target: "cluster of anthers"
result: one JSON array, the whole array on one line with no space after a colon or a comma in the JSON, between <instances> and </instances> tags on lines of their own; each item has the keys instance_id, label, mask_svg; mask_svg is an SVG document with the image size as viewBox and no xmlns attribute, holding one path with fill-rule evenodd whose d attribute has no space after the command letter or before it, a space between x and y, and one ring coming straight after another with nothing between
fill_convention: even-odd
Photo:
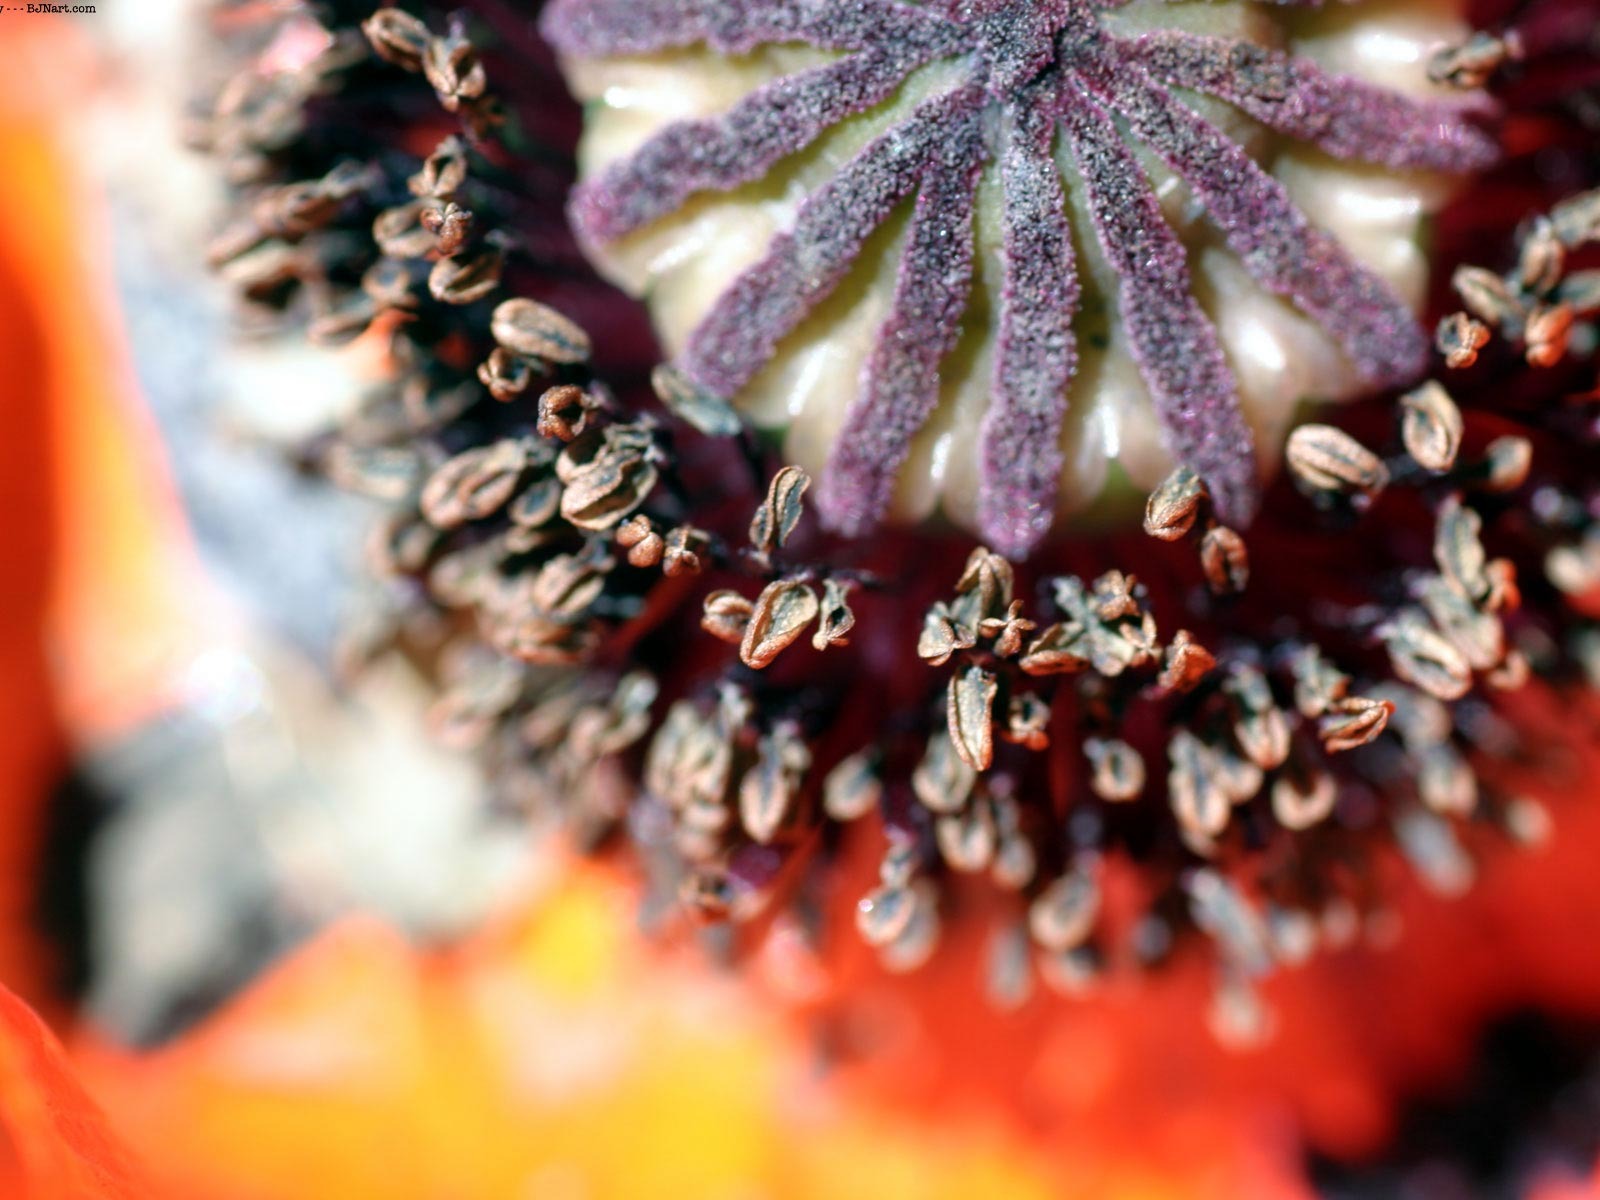
<instances>
[{"instance_id":1,"label":"cluster of anthers","mask_svg":"<svg viewBox=\"0 0 1600 1200\"><path fill-rule=\"evenodd\" d=\"M1593 400L1462 410L1439 381L1410 390L1363 440L1331 424L1301 424L1287 442L1288 489L1246 538L1222 520L1202 474L1181 465L1148 497L1143 536L1090 535L1047 543L1022 565L945 532L895 529L868 543L829 536L807 510L808 473L774 455L734 408L673 365L656 369L648 411L593 379L584 329L535 294L581 274L559 219L570 130L551 123L553 66L512 6L486 1L437 26L400 10L339 2L291 17L216 105L206 138L240 190L239 219L213 246L214 261L250 302L308 316L315 337L383 339L395 374L314 450L332 477L389 505L369 553L387 600L359 653L400 646L440 679L433 726L454 745L479 748L500 803L563 826L584 846L627 841L658 895L668 888L702 918L738 923L797 904L815 912L817 883L862 838L881 846L880 878L852 896L858 932L893 970L926 962L951 919L992 925L997 1000L1017 1000L1033 977L1075 994L1107 970L1154 969L1193 930L1211 939L1227 996L1270 968L1357 936L1383 905L1382 872L1390 846L1446 892L1471 879L1466 827L1496 824L1522 841L1542 835L1544 812L1496 774L1527 736L1494 700L1538 678L1600 686L1600 521L1592 495ZM1436 342L1452 368L1468 368L1497 332L1538 367L1593 354L1600 274L1568 265L1600 239L1600 192L1585 193L1529 224L1510 274L1463 268L1454 280L1467 310L1442 322ZM1482 39L1439 58L1439 73L1477 83L1505 45ZM805 925L819 945L842 934L835 921Z\"/></svg>"}]
</instances>

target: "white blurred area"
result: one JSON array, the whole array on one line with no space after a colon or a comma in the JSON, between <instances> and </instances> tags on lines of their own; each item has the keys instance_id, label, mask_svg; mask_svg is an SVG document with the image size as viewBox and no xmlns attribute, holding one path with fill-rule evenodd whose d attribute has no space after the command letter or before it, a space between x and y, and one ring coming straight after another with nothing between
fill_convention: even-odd
<instances>
[{"instance_id":1,"label":"white blurred area","mask_svg":"<svg viewBox=\"0 0 1600 1200\"><path fill-rule=\"evenodd\" d=\"M475 923L532 875L532 861L520 826L484 812L479 781L467 760L431 745L422 727L427 689L405 663L384 662L354 681L336 680L330 666L334 637L358 598L360 542L371 510L287 469L281 449L320 429L366 385L345 356L309 347L301 334L243 337L225 291L204 271L204 243L221 221L224 189L206 160L184 148L183 122L226 77L231 65L210 40L204 5L193 0L99 0L97 14L79 19L97 48L96 89L73 114L74 135L110 213L103 254L114 269L123 326L137 370L139 402L155 426L206 576L186 598L181 644L162 653L170 702L162 714L132 730L96 731L79 750L84 776L101 800L84 872L91 968L89 1010L113 1031L137 1041L158 1038L205 1010L318 925L352 909L375 910L424 940L446 937Z\"/></svg>"}]
</instances>

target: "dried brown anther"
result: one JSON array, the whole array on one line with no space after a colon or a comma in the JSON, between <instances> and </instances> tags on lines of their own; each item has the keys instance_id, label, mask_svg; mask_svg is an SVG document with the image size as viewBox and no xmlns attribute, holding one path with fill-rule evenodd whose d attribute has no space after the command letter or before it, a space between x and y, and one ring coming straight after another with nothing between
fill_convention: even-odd
<instances>
[{"instance_id":1,"label":"dried brown anther","mask_svg":"<svg viewBox=\"0 0 1600 1200\"><path fill-rule=\"evenodd\" d=\"M993 761L993 709L999 686L994 675L978 666L968 666L952 676L947 689L947 720L952 747L964 762L977 771L986 770Z\"/></svg>"},{"instance_id":2,"label":"dried brown anther","mask_svg":"<svg viewBox=\"0 0 1600 1200\"><path fill-rule=\"evenodd\" d=\"M446 111L454 113L460 111L464 104L483 98L487 84L486 74L473 46L464 36L453 34L446 37L431 39L426 46L421 61L422 70Z\"/></svg>"},{"instance_id":3,"label":"dried brown anther","mask_svg":"<svg viewBox=\"0 0 1600 1200\"><path fill-rule=\"evenodd\" d=\"M570 444L587 430L589 416L600 408L599 400L578 386L568 384L549 388L539 397L536 430L542 436L556 439Z\"/></svg>"},{"instance_id":4,"label":"dried brown anther","mask_svg":"<svg viewBox=\"0 0 1600 1200\"><path fill-rule=\"evenodd\" d=\"M1394 710L1394 704L1388 700L1351 697L1338 702L1333 713L1323 717L1319 724L1319 733L1324 749L1331 754L1352 750L1375 740L1385 729Z\"/></svg>"},{"instance_id":5,"label":"dried brown anther","mask_svg":"<svg viewBox=\"0 0 1600 1200\"><path fill-rule=\"evenodd\" d=\"M1049 745L1048 728L1051 715L1050 706L1035 693L1026 692L1011 696L1008 704L1005 724L1001 731L1002 738L1006 741L1033 751L1043 751Z\"/></svg>"},{"instance_id":6,"label":"dried brown anther","mask_svg":"<svg viewBox=\"0 0 1600 1200\"><path fill-rule=\"evenodd\" d=\"M757 598L740 646L740 658L748 666L755 669L763 669L799 637L818 615L820 606L814 590L805 583L794 580L779 580L767 585Z\"/></svg>"},{"instance_id":7,"label":"dried brown anther","mask_svg":"<svg viewBox=\"0 0 1600 1200\"><path fill-rule=\"evenodd\" d=\"M1526 345L1525 356L1530 365L1538 367L1553 367L1566 355L1574 319L1573 307L1563 301L1550 305L1540 305L1529 314L1524 332Z\"/></svg>"},{"instance_id":8,"label":"dried brown anther","mask_svg":"<svg viewBox=\"0 0 1600 1200\"><path fill-rule=\"evenodd\" d=\"M1205 485L1198 474L1188 467L1180 466L1173 471L1149 497L1144 518L1144 530L1150 536L1167 541L1175 541L1186 535L1194 525L1201 503L1207 496Z\"/></svg>"},{"instance_id":9,"label":"dried brown anther","mask_svg":"<svg viewBox=\"0 0 1600 1200\"><path fill-rule=\"evenodd\" d=\"M1091 766L1090 786L1095 795L1108 802L1117 803L1132 801L1142 793L1146 782L1145 762L1134 748L1122 740L1091 737L1084 740L1083 750Z\"/></svg>"},{"instance_id":10,"label":"dried brown anther","mask_svg":"<svg viewBox=\"0 0 1600 1200\"><path fill-rule=\"evenodd\" d=\"M1101 896L1099 882L1090 863L1074 867L1043 890L1029 908L1029 930L1035 942L1048 950L1064 951L1082 944L1089 936L1099 915Z\"/></svg>"},{"instance_id":11,"label":"dried brown anther","mask_svg":"<svg viewBox=\"0 0 1600 1200\"><path fill-rule=\"evenodd\" d=\"M1222 596L1234 595L1243 592L1249 580L1249 561L1247 547L1241 535L1227 526L1217 525L1208 530L1201 541L1200 558L1208 586L1214 595Z\"/></svg>"},{"instance_id":12,"label":"dried brown anther","mask_svg":"<svg viewBox=\"0 0 1600 1200\"><path fill-rule=\"evenodd\" d=\"M1489 491L1502 493L1513 491L1521 487L1526 480L1532 463L1532 444L1527 438L1516 435L1507 435L1496 439L1486 448L1486 477L1482 485Z\"/></svg>"},{"instance_id":13,"label":"dried brown anther","mask_svg":"<svg viewBox=\"0 0 1600 1200\"><path fill-rule=\"evenodd\" d=\"M499 286L505 258L504 252L499 245L488 243L457 257L439 259L429 272L428 283L430 294L441 303L460 306L474 303L486 297ZM423 236L432 236L423 228Z\"/></svg>"},{"instance_id":14,"label":"dried brown anther","mask_svg":"<svg viewBox=\"0 0 1600 1200\"><path fill-rule=\"evenodd\" d=\"M1376 494L1389 482L1389 473L1379 457L1341 429L1328 425L1300 425L1290 436L1284 454L1297 482L1315 491Z\"/></svg>"},{"instance_id":15,"label":"dried brown anther","mask_svg":"<svg viewBox=\"0 0 1600 1200\"><path fill-rule=\"evenodd\" d=\"M496 401L509 402L526 391L533 381L533 370L527 360L502 348L496 348L477 369L478 377Z\"/></svg>"},{"instance_id":16,"label":"dried brown anther","mask_svg":"<svg viewBox=\"0 0 1600 1200\"><path fill-rule=\"evenodd\" d=\"M470 234L474 218L473 213L453 201L448 201L441 205L426 207L419 213L419 225L435 237L435 251L446 256L455 255L463 248Z\"/></svg>"},{"instance_id":17,"label":"dried brown anther","mask_svg":"<svg viewBox=\"0 0 1600 1200\"><path fill-rule=\"evenodd\" d=\"M721 640L733 645L741 645L754 609L753 603L747 598L733 591L724 589L712 592L704 598L701 627Z\"/></svg>"},{"instance_id":18,"label":"dried brown anther","mask_svg":"<svg viewBox=\"0 0 1600 1200\"><path fill-rule=\"evenodd\" d=\"M413 72L421 70L423 58L432 40L430 32L421 20L396 8L380 8L362 23L361 28L376 53L387 62Z\"/></svg>"},{"instance_id":19,"label":"dried brown anther","mask_svg":"<svg viewBox=\"0 0 1600 1200\"><path fill-rule=\"evenodd\" d=\"M1466 90L1480 88L1488 82L1504 63L1520 59L1522 55L1521 44L1516 34L1512 33L1503 38L1484 31L1477 31L1462 45L1445 47L1435 52L1428 62L1427 73L1431 81Z\"/></svg>"},{"instance_id":20,"label":"dried brown anther","mask_svg":"<svg viewBox=\"0 0 1600 1200\"><path fill-rule=\"evenodd\" d=\"M663 558L663 571L666 576L673 577L699 573L703 568L703 557L710 547L710 539L705 532L691 526L677 526L666 534Z\"/></svg>"},{"instance_id":21,"label":"dried brown anther","mask_svg":"<svg viewBox=\"0 0 1600 1200\"><path fill-rule=\"evenodd\" d=\"M1475 365L1480 351L1487 345L1491 335L1488 327L1464 312L1457 312L1443 317L1436 330L1435 346L1445 358L1446 365L1453 369L1463 369Z\"/></svg>"},{"instance_id":22,"label":"dried brown anther","mask_svg":"<svg viewBox=\"0 0 1600 1200\"><path fill-rule=\"evenodd\" d=\"M742 427L741 419L731 405L694 384L680 369L669 364L660 364L653 370L651 381L656 395L672 414L707 436L729 437L737 434Z\"/></svg>"},{"instance_id":23,"label":"dried brown anther","mask_svg":"<svg viewBox=\"0 0 1600 1200\"><path fill-rule=\"evenodd\" d=\"M528 448L521 439L504 439L489 445L466 451L452 458L435 471L424 486L420 498L421 511L436 528L447 529L491 515L505 506L515 495L529 461Z\"/></svg>"},{"instance_id":24,"label":"dried brown anther","mask_svg":"<svg viewBox=\"0 0 1600 1200\"><path fill-rule=\"evenodd\" d=\"M1522 327L1524 308L1511 287L1502 277L1487 269L1473 266L1462 266L1457 268L1452 277L1452 285L1465 306L1472 314L1492 327L1515 329Z\"/></svg>"},{"instance_id":25,"label":"dried brown anther","mask_svg":"<svg viewBox=\"0 0 1600 1200\"><path fill-rule=\"evenodd\" d=\"M1164 667L1157 681L1159 686L1169 691L1182 693L1193 690L1216 665L1216 659L1205 647L1196 642L1188 630L1179 630L1166 648Z\"/></svg>"},{"instance_id":26,"label":"dried brown anther","mask_svg":"<svg viewBox=\"0 0 1600 1200\"><path fill-rule=\"evenodd\" d=\"M749 539L759 554L766 555L783 546L793 532L803 514L803 498L810 485L810 476L798 466L786 465L772 477L764 500L756 509L749 528Z\"/></svg>"},{"instance_id":27,"label":"dried brown anther","mask_svg":"<svg viewBox=\"0 0 1600 1200\"><path fill-rule=\"evenodd\" d=\"M1430 381L1401 398L1402 414L1402 438L1408 454L1424 469L1437 473L1446 472L1453 468L1460 448L1463 431L1463 421L1459 409L1444 388L1436 382Z\"/></svg>"},{"instance_id":28,"label":"dried brown anther","mask_svg":"<svg viewBox=\"0 0 1600 1200\"><path fill-rule=\"evenodd\" d=\"M829 577L824 580L817 628L812 637L812 646L819 651L835 646L848 645L849 635L855 624L855 615L848 603L848 594L853 583L833 577Z\"/></svg>"},{"instance_id":29,"label":"dried brown anther","mask_svg":"<svg viewBox=\"0 0 1600 1200\"><path fill-rule=\"evenodd\" d=\"M491 316L490 332L499 345L514 353L556 364L572 364L587 361L591 351L590 339L582 327L554 309L527 298L516 298L501 302Z\"/></svg>"}]
</instances>

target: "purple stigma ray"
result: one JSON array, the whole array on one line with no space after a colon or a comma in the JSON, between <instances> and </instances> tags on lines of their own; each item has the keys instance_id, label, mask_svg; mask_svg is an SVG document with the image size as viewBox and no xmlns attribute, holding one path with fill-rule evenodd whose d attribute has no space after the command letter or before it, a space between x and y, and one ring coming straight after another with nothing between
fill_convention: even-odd
<instances>
[{"instance_id":1,"label":"purple stigma ray","mask_svg":"<svg viewBox=\"0 0 1600 1200\"><path fill-rule=\"evenodd\" d=\"M777 344L840 282L868 237L886 219L896 204L916 188L926 167L940 156L940 143L975 105L978 93L968 88L922 102L903 125L876 139L856 155L842 171L801 205L793 231L775 236L767 255L740 275L719 298L708 315L690 335L681 365L693 380L719 395L735 395L773 355Z\"/></svg>"},{"instance_id":2,"label":"purple stigma ray","mask_svg":"<svg viewBox=\"0 0 1600 1200\"><path fill-rule=\"evenodd\" d=\"M1115 53L1126 55L1164 83L1211 94L1279 132L1313 144L1334 157L1372 162L1397 169L1477 170L1492 165L1499 157L1497 143L1470 117L1483 114L1484 104L1415 100L1350 77L1329 74L1314 65L1244 42L1159 31L1115 43Z\"/></svg>"},{"instance_id":3,"label":"purple stigma ray","mask_svg":"<svg viewBox=\"0 0 1600 1200\"><path fill-rule=\"evenodd\" d=\"M893 0L851 0L846 4L824 4L811 0L552 0L541 17L540 32L561 54L588 57L639 55L702 44L721 53L744 54L766 45L798 42L832 50L857 50L898 40L921 41L943 30L950 53L960 52L955 27L927 10Z\"/></svg>"},{"instance_id":4,"label":"purple stigma ray","mask_svg":"<svg viewBox=\"0 0 1600 1200\"><path fill-rule=\"evenodd\" d=\"M1193 297L1185 248L1165 221L1152 188L1132 154L1116 136L1109 115L1084 92L1074 87L1061 107L1064 128L1086 187L1086 196L1102 251L1120 281L1119 311L1137 365L1150 392L1166 447L1177 461L1194 469L1205 481L1221 518L1235 526L1249 522L1259 502L1253 437L1238 405L1236 383L1211 323Z\"/></svg>"},{"instance_id":5,"label":"purple stigma ray","mask_svg":"<svg viewBox=\"0 0 1600 1200\"><path fill-rule=\"evenodd\" d=\"M762 177L776 161L804 148L833 125L882 101L931 54L926 48L919 55L903 47L893 53L869 49L834 64L784 78L758 90L719 119L675 122L650 139L634 154L606 171L598 180L576 188L570 210L576 228L585 237L601 243L619 238L673 211L698 192L730 190Z\"/></svg>"},{"instance_id":6,"label":"purple stigma ray","mask_svg":"<svg viewBox=\"0 0 1600 1200\"><path fill-rule=\"evenodd\" d=\"M1067 387L1076 369L1076 347L1071 325L1078 306L1079 288L1060 173L1050 151L1054 129L1034 96L1020 109L1000 158L1004 232L1001 252L1004 273L993 376L993 395L980 432L979 524L982 535L1004 555L1022 557L1045 535L1052 521L1062 465L1059 434L1068 408Z\"/></svg>"},{"instance_id":7,"label":"purple stigma ray","mask_svg":"<svg viewBox=\"0 0 1600 1200\"><path fill-rule=\"evenodd\" d=\"M1412 313L1384 281L1358 264L1331 237L1313 226L1290 200L1285 187L1212 126L1186 108L1139 69L1104 57L1083 72L1082 79L1129 123L1130 128L1186 182L1252 277L1262 286L1293 301L1339 342L1365 381L1372 386L1399 385L1415 377L1425 367L1429 342Z\"/></svg>"},{"instance_id":8,"label":"purple stigma ray","mask_svg":"<svg viewBox=\"0 0 1600 1200\"><path fill-rule=\"evenodd\" d=\"M960 59L972 69L967 84L922 102L804 199L792 229L774 236L763 259L734 277L691 334L678 364L705 389L734 400L810 312L842 281L870 235L915 192L915 207L890 314L879 330L817 489L824 522L845 533L866 533L885 515L912 439L938 403L940 363L956 343L971 287L975 176L995 159L1002 199L1004 283L997 308L991 402L979 430L977 516L981 534L1004 554L1024 557L1050 530L1063 466L1060 438L1077 359L1072 327L1080 296L1063 183L1051 149L1058 124L1067 127L1099 238L1119 280L1121 316L1170 452L1205 477L1226 520L1241 524L1255 507L1258 486L1252 440L1216 330L1192 298L1186 257L1123 138L1141 142L1183 179L1258 285L1293 302L1340 345L1369 386L1408 383L1426 364L1427 336L1396 293L1297 210L1282 184L1167 89L1207 93L1284 135L1338 157L1403 169L1473 170L1495 159L1495 141L1473 122L1491 105L1411 99L1249 43L1169 31L1121 39L1102 29L1100 16L1124 0L550 0L540 26L565 56L630 56L695 46L736 55L775 45L808 45L847 56L767 84L718 117L671 124L573 195L572 219L591 245L615 241L679 209L695 194L731 191L758 179L839 123L879 105L931 61ZM1323 0L1274 0L1283 7L1320 7Z\"/></svg>"},{"instance_id":9,"label":"purple stigma ray","mask_svg":"<svg viewBox=\"0 0 1600 1200\"><path fill-rule=\"evenodd\" d=\"M818 506L830 526L848 535L869 532L880 523L890 504L896 475L909 453L911 440L933 412L939 396L939 364L956 342L970 290L974 250L973 207L977 179L985 158L980 121L982 94L968 88L960 108L969 119L952 130L923 175L889 316L884 321L863 372L861 392L851 405L819 481Z\"/></svg>"}]
</instances>

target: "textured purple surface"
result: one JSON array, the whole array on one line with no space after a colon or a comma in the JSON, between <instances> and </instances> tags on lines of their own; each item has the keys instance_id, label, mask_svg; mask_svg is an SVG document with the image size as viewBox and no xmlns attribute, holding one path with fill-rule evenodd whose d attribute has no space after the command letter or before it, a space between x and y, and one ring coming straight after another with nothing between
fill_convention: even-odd
<instances>
[{"instance_id":1,"label":"textured purple surface","mask_svg":"<svg viewBox=\"0 0 1600 1200\"><path fill-rule=\"evenodd\" d=\"M1004 199L1003 280L991 402L980 433L979 525L996 549L1005 554L1023 554L1047 532L1052 521L1062 465L1060 431L1067 408L1067 386L1077 366L1072 322L1078 306L1079 290L1060 172L1050 152L1054 129L1046 104L1052 97L1036 90L1020 100L998 162Z\"/></svg>"},{"instance_id":2,"label":"textured purple surface","mask_svg":"<svg viewBox=\"0 0 1600 1200\"><path fill-rule=\"evenodd\" d=\"M863 149L801 206L794 229L775 237L765 257L732 282L690 338L681 365L698 384L731 398L771 359L781 341L838 284L872 232L904 201L917 205L892 304L818 490L823 517L840 530L866 532L883 516L911 439L937 403L939 362L955 342L972 281L972 185L983 164L997 159L1006 226L992 402L981 431L978 509L982 534L1006 554L1022 556L1049 531L1061 467L1060 434L1076 360L1071 326L1079 295L1060 175L1051 153L1058 126L1065 130L1107 258L1119 277L1120 314L1170 452L1205 478L1227 520L1244 521L1257 503L1254 450L1215 331L1191 297L1185 256L1108 112L1181 176L1255 279L1321 323L1373 385L1406 381L1423 367L1427 338L1396 294L1295 209L1282 185L1166 89L1172 85L1212 94L1271 127L1339 156L1398 168L1475 169L1493 158L1494 146L1466 105L1417 102L1246 44L1174 32L1121 40L1104 32L1097 16L1121 0L943 0L923 6L879 0L553 0L542 22L546 35L568 56L636 55L700 44L734 55L772 44L811 44L848 57L767 85L720 118L674 124L575 194L571 215L584 237L606 243L673 211L696 192L732 190L755 179L837 123L883 103L907 75L936 58L970 63L965 84L919 105L904 121Z\"/></svg>"},{"instance_id":3,"label":"textured purple surface","mask_svg":"<svg viewBox=\"0 0 1600 1200\"><path fill-rule=\"evenodd\" d=\"M1061 103L1061 116L1074 158L1085 180L1087 199L1102 251L1121 282L1119 309L1134 358L1145 381L1173 456L1203 476L1223 520L1238 525L1252 517L1257 494L1253 437L1235 401L1236 384L1213 327L1193 297L1184 247L1163 218L1161 207L1139 165L1117 135L1108 113L1087 93L1071 84Z\"/></svg>"}]
</instances>

